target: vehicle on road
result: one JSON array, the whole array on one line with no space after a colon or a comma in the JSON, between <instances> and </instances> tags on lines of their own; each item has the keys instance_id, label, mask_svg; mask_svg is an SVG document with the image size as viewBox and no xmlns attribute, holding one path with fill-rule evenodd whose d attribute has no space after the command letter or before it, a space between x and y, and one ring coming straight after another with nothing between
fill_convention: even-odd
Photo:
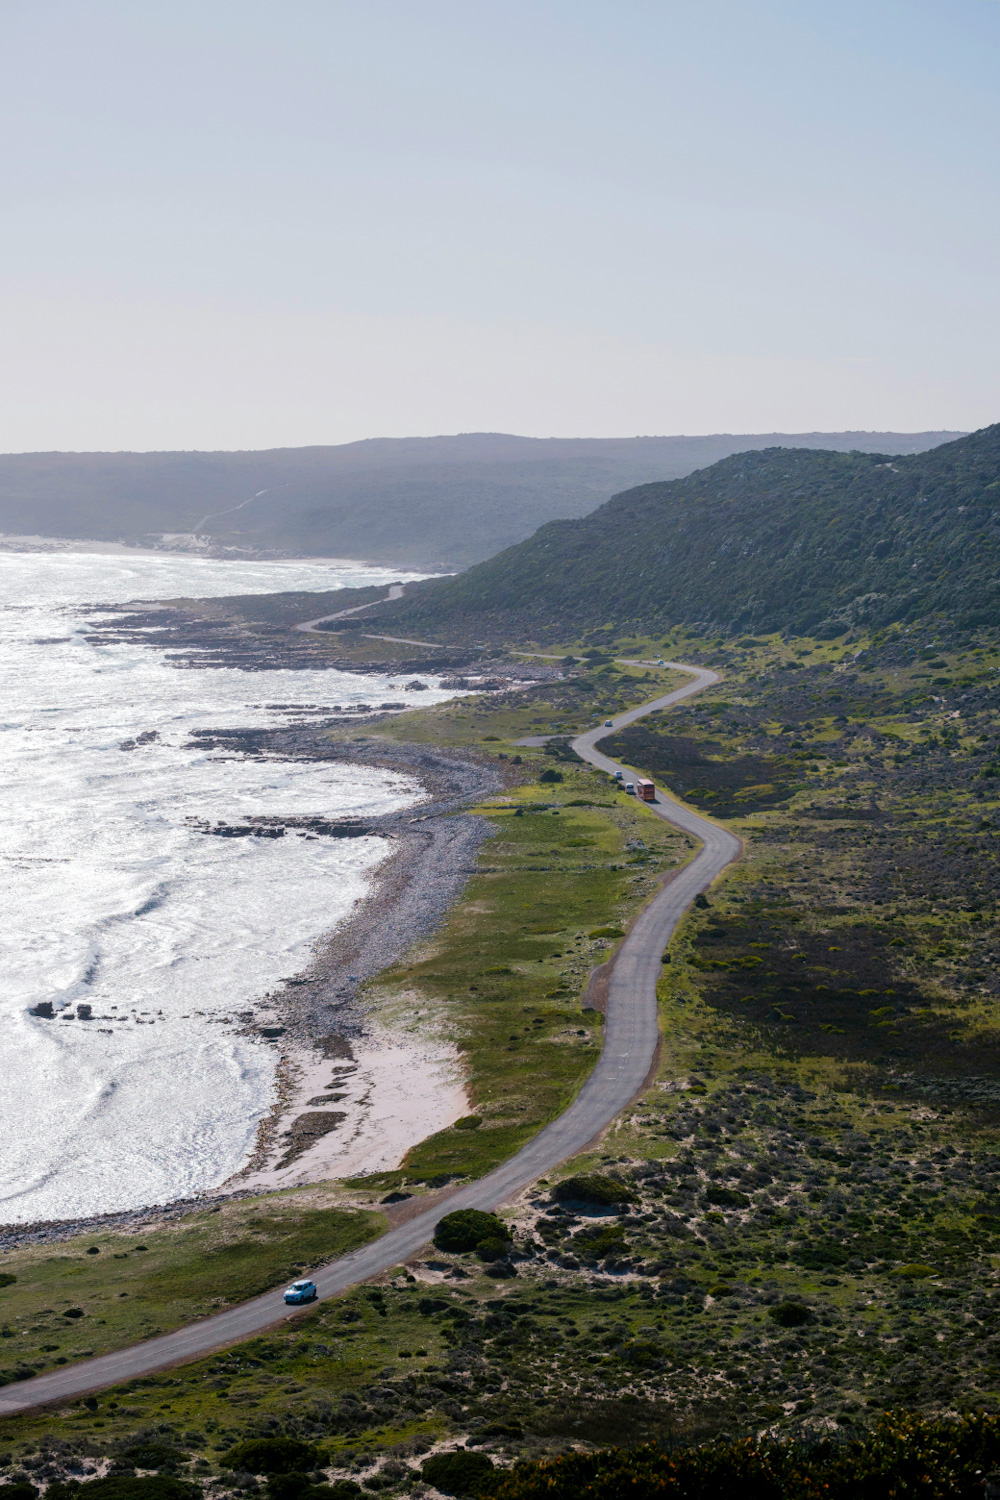
<instances>
[{"instance_id":1,"label":"vehicle on road","mask_svg":"<svg viewBox=\"0 0 1000 1500\"><path fill-rule=\"evenodd\" d=\"M636 794L642 800L649 802L656 802L656 789L653 781L645 778L640 778L636 787Z\"/></svg>"},{"instance_id":2,"label":"vehicle on road","mask_svg":"<svg viewBox=\"0 0 1000 1500\"><path fill-rule=\"evenodd\" d=\"M288 1304L300 1304L315 1300L318 1294L315 1283L309 1279L294 1282L284 1293L284 1302Z\"/></svg>"},{"instance_id":3,"label":"vehicle on road","mask_svg":"<svg viewBox=\"0 0 1000 1500\"><path fill-rule=\"evenodd\" d=\"M625 790L627 794L635 795L636 788L634 782L625 782Z\"/></svg>"},{"instance_id":4,"label":"vehicle on road","mask_svg":"<svg viewBox=\"0 0 1000 1500\"><path fill-rule=\"evenodd\" d=\"M609 728L613 728L613 720L609 719L604 722L604 727Z\"/></svg>"},{"instance_id":5,"label":"vehicle on road","mask_svg":"<svg viewBox=\"0 0 1000 1500\"><path fill-rule=\"evenodd\" d=\"M620 771L616 771L614 774L614 779L620 782L624 781L624 773Z\"/></svg>"}]
</instances>

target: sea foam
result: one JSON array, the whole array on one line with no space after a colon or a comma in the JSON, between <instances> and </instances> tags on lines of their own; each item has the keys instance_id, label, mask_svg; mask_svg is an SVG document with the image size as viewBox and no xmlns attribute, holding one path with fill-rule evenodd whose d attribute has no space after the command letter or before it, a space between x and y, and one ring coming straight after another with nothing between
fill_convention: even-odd
<instances>
[{"instance_id":1,"label":"sea foam","mask_svg":"<svg viewBox=\"0 0 1000 1500\"><path fill-rule=\"evenodd\" d=\"M348 563L215 561L167 554L0 553L0 899L0 1028L5 1086L0 1095L0 1222L64 1219L165 1202L219 1184L244 1164L273 1091L275 1050L236 1034L235 1015L307 962L315 940L345 918L388 848L382 839L222 839L196 831L196 820L237 820L248 814L371 815L404 807L420 794L402 775L354 766L244 759L221 755L192 741L192 730L273 724L287 718L261 704L349 704L376 700L407 679L316 670L255 673L215 668L178 670L155 648L95 643L80 604L327 588L393 581L400 574ZM422 705L450 696L433 686L404 700ZM148 731L159 737L127 752L120 744ZM57 1018L45 1021L31 1012L51 1001ZM94 1020L75 1019L79 1003L91 1005Z\"/></svg>"}]
</instances>

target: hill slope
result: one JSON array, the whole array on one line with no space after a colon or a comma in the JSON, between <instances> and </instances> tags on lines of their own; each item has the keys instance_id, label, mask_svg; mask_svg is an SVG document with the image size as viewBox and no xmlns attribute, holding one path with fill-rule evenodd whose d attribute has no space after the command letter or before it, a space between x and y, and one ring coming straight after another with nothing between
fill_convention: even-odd
<instances>
[{"instance_id":1,"label":"hill slope","mask_svg":"<svg viewBox=\"0 0 1000 1500\"><path fill-rule=\"evenodd\" d=\"M0 454L0 532L121 540L149 544L167 533L180 534L172 545L230 547L290 555L333 555L436 570L456 569L489 556L531 534L538 525L552 518L582 516L623 487L683 475L736 451L775 445L908 452L930 448L954 433L900 434L879 433L544 440L497 434L470 434L441 438L385 439L334 446L249 452Z\"/></svg>"},{"instance_id":2,"label":"hill slope","mask_svg":"<svg viewBox=\"0 0 1000 1500\"><path fill-rule=\"evenodd\" d=\"M918 455L902 457L775 448L738 454L683 479L642 486L616 496L584 519L548 523L528 540L452 579L426 583L377 616L385 625L474 631L479 635L567 633L602 621L657 629L681 622L728 631L777 629L833 635L852 623L881 623L944 611L968 624L1000 622L1000 424Z\"/></svg>"}]
</instances>

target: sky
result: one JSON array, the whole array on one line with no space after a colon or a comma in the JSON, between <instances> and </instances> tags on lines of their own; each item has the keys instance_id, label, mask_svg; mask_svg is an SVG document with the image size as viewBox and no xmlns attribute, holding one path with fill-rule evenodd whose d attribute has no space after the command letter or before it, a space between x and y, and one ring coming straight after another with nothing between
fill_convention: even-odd
<instances>
[{"instance_id":1,"label":"sky","mask_svg":"<svg viewBox=\"0 0 1000 1500\"><path fill-rule=\"evenodd\" d=\"M260 448L466 431L582 436L728 432L971 429L1000 419L1000 194L1000 0L505 0L0 0L0 451Z\"/></svg>"}]
</instances>

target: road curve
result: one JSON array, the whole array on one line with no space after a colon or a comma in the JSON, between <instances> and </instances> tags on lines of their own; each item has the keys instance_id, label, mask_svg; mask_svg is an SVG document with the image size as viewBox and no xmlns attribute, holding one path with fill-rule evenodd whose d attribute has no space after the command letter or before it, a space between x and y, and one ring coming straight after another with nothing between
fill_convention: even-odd
<instances>
[{"instance_id":1,"label":"road curve","mask_svg":"<svg viewBox=\"0 0 1000 1500\"><path fill-rule=\"evenodd\" d=\"M297 624L294 628L297 632L310 633L321 633L318 628L326 623L351 616L365 611L383 603L402 597L405 588L405 584L392 584L383 598L342 610L338 612Z\"/></svg>"},{"instance_id":2,"label":"road curve","mask_svg":"<svg viewBox=\"0 0 1000 1500\"><path fill-rule=\"evenodd\" d=\"M569 1157L583 1150L639 1092L652 1064L658 1039L656 988L662 952L688 905L740 852L739 839L662 794L648 809L703 841L703 848L640 913L619 951L610 980L602 1056L572 1104L511 1158L486 1176L463 1187L448 1198L446 1212L466 1208L493 1209ZM280 1291L272 1290L250 1301L138 1345L3 1388L0 1392L0 1415L8 1415L57 1400L63 1400L181 1363L295 1317L283 1304ZM429 1241L443 1207L437 1205L314 1273L320 1297L329 1297L407 1260ZM611 774L622 768L595 748L603 737L655 710L666 708L718 681L718 673L677 663L664 664L692 675L693 680L672 692L614 718L612 728L598 727L573 740L573 749L594 766Z\"/></svg>"}]
</instances>

